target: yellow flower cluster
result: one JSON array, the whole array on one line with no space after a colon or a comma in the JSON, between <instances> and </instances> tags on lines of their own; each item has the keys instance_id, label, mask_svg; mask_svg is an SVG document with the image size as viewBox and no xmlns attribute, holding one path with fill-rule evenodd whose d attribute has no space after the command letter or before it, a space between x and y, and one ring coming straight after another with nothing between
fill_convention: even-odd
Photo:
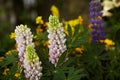
<instances>
[{"instance_id":1,"label":"yellow flower cluster","mask_svg":"<svg viewBox=\"0 0 120 80\"><path fill-rule=\"evenodd\" d=\"M42 16L38 16L36 19L36 24L44 24L44 21L42 20Z\"/></svg>"},{"instance_id":2,"label":"yellow flower cluster","mask_svg":"<svg viewBox=\"0 0 120 80\"><path fill-rule=\"evenodd\" d=\"M104 43L105 41L105 45L106 49L112 49L110 48L116 44L112 41L113 40L108 39L105 39Z\"/></svg>"},{"instance_id":3,"label":"yellow flower cluster","mask_svg":"<svg viewBox=\"0 0 120 80\"><path fill-rule=\"evenodd\" d=\"M82 24L83 22L83 18L80 16L77 17L79 18L67 21L63 21L64 25L65 23L65 28L64 32L68 35L68 23L70 25L72 30L72 34L74 34L74 27L79 24ZM59 10L55 5L52 5L50 11L51 9L52 15L59 17L58 18L60 17ZM48 22L43 23L45 22L42 20L42 16L38 16L36 19L36 24L42 24L47 27L44 29L47 29L48 23ZM43 32L45 30L42 29L42 25L39 25L36 29L36 33L39 34Z\"/></svg>"},{"instance_id":4,"label":"yellow flower cluster","mask_svg":"<svg viewBox=\"0 0 120 80\"><path fill-rule=\"evenodd\" d=\"M42 18L42 16L38 16L36 19L36 24L39 24L36 29L36 33L39 34L43 32L45 30L43 29L47 29L48 25L48 22L44 22ZM43 26L44 26L44 27L43 28Z\"/></svg>"},{"instance_id":5,"label":"yellow flower cluster","mask_svg":"<svg viewBox=\"0 0 120 80\"><path fill-rule=\"evenodd\" d=\"M81 53L83 53L84 47L82 46L74 49L76 50L74 51Z\"/></svg>"},{"instance_id":6,"label":"yellow flower cluster","mask_svg":"<svg viewBox=\"0 0 120 80\"><path fill-rule=\"evenodd\" d=\"M13 39L17 36L16 35L13 31L10 35L10 38Z\"/></svg>"},{"instance_id":7,"label":"yellow flower cluster","mask_svg":"<svg viewBox=\"0 0 120 80\"><path fill-rule=\"evenodd\" d=\"M74 56L80 57L84 50L85 50L84 46L80 46L80 47L75 48L75 50L71 52L71 55L76 55Z\"/></svg>"},{"instance_id":8,"label":"yellow flower cluster","mask_svg":"<svg viewBox=\"0 0 120 80\"><path fill-rule=\"evenodd\" d=\"M66 22L71 26L74 27L79 24L82 24L83 22L83 18L80 16L79 15L77 19L70 20Z\"/></svg>"},{"instance_id":9,"label":"yellow flower cluster","mask_svg":"<svg viewBox=\"0 0 120 80\"><path fill-rule=\"evenodd\" d=\"M7 52L5 53L8 55L12 54L13 52L17 52L17 50L15 49L11 50L10 50Z\"/></svg>"},{"instance_id":10,"label":"yellow flower cluster","mask_svg":"<svg viewBox=\"0 0 120 80\"><path fill-rule=\"evenodd\" d=\"M36 33L39 34L43 32L43 28L42 30L41 25L39 25L36 29Z\"/></svg>"},{"instance_id":11,"label":"yellow flower cluster","mask_svg":"<svg viewBox=\"0 0 120 80\"><path fill-rule=\"evenodd\" d=\"M48 44L48 40L46 41L44 41L43 46L48 47L49 43Z\"/></svg>"},{"instance_id":12,"label":"yellow flower cluster","mask_svg":"<svg viewBox=\"0 0 120 80\"><path fill-rule=\"evenodd\" d=\"M68 25L70 25L72 29L72 33L74 33L74 27L78 25L78 24L82 24L83 22L83 18L80 16L77 17L79 18L67 21L64 22L65 26L65 30L64 30L67 35L68 35Z\"/></svg>"},{"instance_id":13,"label":"yellow flower cluster","mask_svg":"<svg viewBox=\"0 0 120 80\"><path fill-rule=\"evenodd\" d=\"M52 13L52 15L53 15L57 17L59 17L60 16L58 8L54 5L52 5L51 9L50 9Z\"/></svg>"},{"instance_id":14,"label":"yellow flower cluster","mask_svg":"<svg viewBox=\"0 0 120 80\"><path fill-rule=\"evenodd\" d=\"M9 71L9 68L5 68L3 74L3 75L7 75L7 71Z\"/></svg>"},{"instance_id":15,"label":"yellow flower cluster","mask_svg":"<svg viewBox=\"0 0 120 80\"><path fill-rule=\"evenodd\" d=\"M20 78L20 73L15 73L15 75L14 76L18 78L19 76Z\"/></svg>"}]
</instances>

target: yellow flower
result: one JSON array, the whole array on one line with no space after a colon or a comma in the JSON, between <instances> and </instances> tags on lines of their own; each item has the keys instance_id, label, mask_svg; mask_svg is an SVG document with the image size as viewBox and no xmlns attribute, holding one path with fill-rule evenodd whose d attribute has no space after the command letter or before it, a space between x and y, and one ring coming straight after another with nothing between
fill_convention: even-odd
<instances>
[{"instance_id":1,"label":"yellow flower","mask_svg":"<svg viewBox=\"0 0 120 80\"><path fill-rule=\"evenodd\" d=\"M77 16L79 17L77 19L69 20L68 23L70 26L74 27L79 24L82 24L83 22L83 20L81 16Z\"/></svg>"},{"instance_id":2,"label":"yellow flower","mask_svg":"<svg viewBox=\"0 0 120 80\"><path fill-rule=\"evenodd\" d=\"M67 21L64 22L65 26L65 28L64 32L68 35L68 23L70 25L72 30L72 34L74 34L74 27L78 25L78 24L82 24L83 22L83 20L81 16L77 16L79 17L76 19L71 20Z\"/></svg>"},{"instance_id":3,"label":"yellow flower","mask_svg":"<svg viewBox=\"0 0 120 80\"><path fill-rule=\"evenodd\" d=\"M64 31L66 34L66 35L70 35L68 33L68 23L66 22L65 24ZM70 26L72 30L72 36L74 32L74 27Z\"/></svg>"},{"instance_id":4,"label":"yellow flower","mask_svg":"<svg viewBox=\"0 0 120 80\"><path fill-rule=\"evenodd\" d=\"M44 46L48 47L49 43L48 42L49 40L45 41L44 40L43 46Z\"/></svg>"},{"instance_id":5,"label":"yellow flower","mask_svg":"<svg viewBox=\"0 0 120 80\"><path fill-rule=\"evenodd\" d=\"M104 43L105 41L105 45L106 49L110 49L111 47L115 45L115 43L111 40L109 39L105 39Z\"/></svg>"},{"instance_id":6,"label":"yellow flower","mask_svg":"<svg viewBox=\"0 0 120 80\"><path fill-rule=\"evenodd\" d=\"M9 71L9 68L5 68L3 74L3 75L7 75L7 71Z\"/></svg>"},{"instance_id":7,"label":"yellow flower","mask_svg":"<svg viewBox=\"0 0 120 80\"><path fill-rule=\"evenodd\" d=\"M67 22L63 23L65 24L64 29L65 34L66 33L67 36L68 34L68 23Z\"/></svg>"},{"instance_id":8,"label":"yellow flower","mask_svg":"<svg viewBox=\"0 0 120 80\"><path fill-rule=\"evenodd\" d=\"M78 16L78 20L80 24L83 24L83 18L80 16Z\"/></svg>"},{"instance_id":9,"label":"yellow flower","mask_svg":"<svg viewBox=\"0 0 120 80\"><path fill-rule=\"evenodd\" d=\"M13 39L16 37L16 34L12 32L10 35L10 38Z\"/></svg>"},{"instance_id":10,"label":"yellow flower","mask_svg":"<svg viewBox=\"0 0 120 80\"><path fill-rule=\"evenodd\" d=\"M60 16L58 8L54 5L52 5L51 9L50 9L53 15L59 17Z\"/></svg>"},{"instance_id":11,"label":"yellow flower","mask_svg":"<svg viewBox=\"0 0 120 80\"><path fill-rule=\"evenodd\" d=\"M45 22L42 20L42 16L38 16L36 19L36 24L43 24Z\"/></svg>"},{"instance_id":12,"label":"yellow flower","mask_svg":"<svg viewBox=\"0 0 120 80\"><path fill-rule=\"evenodd\" d=\"M15 75L14 76L18 78L19 76L20 78L20 73L15 73Z\"/></svg>"},{"instance_id":13,"label":"yellow flower","mask_svg":"<svg viewBox=\"0 0 120 80\"><path fill-rule=\"evenodd\" d=\"M67 22L69 23L68 24L73 27L77 25L78 23L78 21L76 20L71 20Z\"/></svg>"},{"instance_id":14,"label":"yellow flower","mask_svg":"<svg viewBox=\"0 0 120 80\"><path fill-rule=\"evenodd\" d=\"M48 22L44 22L46 23L44 24L46 31L48 28Z\"/></svg>"},{"instance_id":15,"label":"yellow flower","mask_svg":"<svg viewBox=\"0 0 120 80\"><path fill-rule=\"evenodd\" d=\"M5 57L0 57L0 62L2 62L4 58Z\"/></svg>"},{"instance_id":16,"label":"yellow flower","mask_svg":"<svg viewBox=\"0 0 120 80\"><path fill-rule=\"evenodd\" d=\"M36 39L38 37L36 35L32 38Z\"/></svg>"},{"instance_id":17,"label":"yellow flower","mask_svg":"<svg viewBox=\"0 0 120 80\"><path fill-rule=\"evenodd\" d=\"M80 46L80 47L75 48L75 50L71 51L71 53L70 54L74 56L80 57L84 50L85 50L84 46Z\"/></svg>"},{"instance_id":18,"label":"yellow flower","mask_svg":"<svg viewBox=\"0 0 120 80\"><path fill-rule=\"evenodd\" d=\"M43 28L42 30L41 26L38 26L36 29L36 33L39 34L43 32Z\"/></svg>"},{"instance_id":19,"label":"yellow flower","mask_svg":"<svg viewBox=\"0 0 120 80\"><path fill-rule=\"evenodd\" d=\"M12 54L13 52L17 52L17 50L15 49L11 50L10 50L7 52L5 53L8 55Z\"/></svg>"},{"instance_id":20,"label":"yellow flower","mask_svg":"<svg viewBox=\"0 0 120 80\"><path fill-rule=\"evenodd\" d=\"M75 48L75 51L81 53L83 53L84 47L85 46L80 46L82 47Z\"/></svg>"},{"instance_id":21,"label":"yellow flower","mask_svg":"<svg viewBox=\"0 0 120 80\"><path fill-rule=\"evenodd\" d=\"M40 44L38 43L40 42L36 41L34 42L35 46L38 46Z\"/></svg>"},{"instance_id":22,"label":"yellow flower","mask_svg":"<svg viewBox=\"0 0 120 80\"><path fill-rule=\"evenodd\" d=\"M18 46L18 45L17 42L14 46L16 50Z\"/></svg>"}]
</instances>

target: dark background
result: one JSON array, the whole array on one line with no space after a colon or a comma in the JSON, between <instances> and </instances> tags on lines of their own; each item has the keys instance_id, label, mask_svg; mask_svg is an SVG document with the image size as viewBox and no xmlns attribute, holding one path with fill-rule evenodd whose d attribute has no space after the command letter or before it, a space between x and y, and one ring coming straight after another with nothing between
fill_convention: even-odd
<instances>
[{"instance_id":1,"label":"dark background","mask_svg":"<svg viewBox=\"0 0 120 80\"><path fill-rule=\"evenodd\" d=\"M38 16L43 16L43 20L48 21L48 18L50 14L51 14L50 9L53 4L57 6L60 12L60 17L66 19L64 20L74 19L78 17L80 14L84 19L88 18L88 12L89 0L0 0L0 36L5 34L9 32L14 30L16 25L22 24L26 24L32 26L30 27L34 27L35 25L35 18Z\"/></svg>"}]
</instances>

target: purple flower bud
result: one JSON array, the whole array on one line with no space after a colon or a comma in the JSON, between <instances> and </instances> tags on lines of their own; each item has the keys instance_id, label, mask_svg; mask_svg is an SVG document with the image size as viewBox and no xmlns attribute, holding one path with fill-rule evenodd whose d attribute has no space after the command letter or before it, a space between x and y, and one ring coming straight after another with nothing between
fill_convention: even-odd
<instances>
[{"instance_id":1,"label":"purple flower bud","mask_svg":"<svg viewBox=\"0 0 120 80\"><path fill-rule=\"evenodd\" d=\"M95 13L94 12L90 12L90 17L94 17ZM92 9L91 11L93 11Z\"/></svg>"}]
</instances>

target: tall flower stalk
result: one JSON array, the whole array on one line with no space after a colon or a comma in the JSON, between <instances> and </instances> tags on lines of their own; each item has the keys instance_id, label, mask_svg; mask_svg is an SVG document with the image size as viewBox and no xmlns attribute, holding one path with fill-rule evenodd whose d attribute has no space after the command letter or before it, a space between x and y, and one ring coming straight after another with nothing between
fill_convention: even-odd
<instances>
[{"instance_id":1,"label":"tall flower stalk","mask_svg":"<svg viewBox=\"0 0 120 80\"><path fill-rule=\"evenodd\" d=\"M17 49L19 53L18 54L20 63L21 63L22 66L23 64L25 51L27 45L33 45L32 41L33 37L33 36L29 28L27 28L27 25L22 25L22 24L18 26L17 25L15 31L16 37L15 38L17 45Z\"/></svg>"},{"instance_id":2,"label":"tall flower stalk","mask_svg":"<svg viewBox=\"0 0 120 80\"><path fill-rule=\"evenodd\" d=\"M91 19L90 21L92 30L91 35L92 33L92 43L95 43L100 41L101 40L105 40L105 28L103 24L103 22L102 15L103 15L101 11L102 10L102 6L101 5L100 0L91 0L90 5L90 9L89 7L90 11L90 15Z\"/></svg>"},{"instance_id":3,"label":"tall flower stalk","mask_svg":"<svg viewBox=\"0 0 120 80\"><path fill-rule=\"evenodd\" d=\"M16 37L15 39L18 46L17 47L18 52L19 60L21 63L21 65L24 69L25 76L27 80L39 80L42 75L41 70L42 70L41 63L39 60L39 56L38 58L36 51L35 53L34 45L32 41L33 40L33 36L30 30L30 28L29 28L25 25L19 25L21 26L17 26L15 30Z\"/></svg>"},{"instance_id":4,"label":"tall flower stalk","mask_svg":"<svg viewBox=\"0 0 120 80\"><path fill-rule=\"evenodd\" d=\"M66 42L64 30L62 23L60 23L58 18L55 16L50 15L49 20L49 25L48 23L49 28L48 26L48 31L49 35L48 33L49 43L49 61L56 66L60 56L61 56L61 55L66 49L66 47L65 42Z\"/></svg>"},{"instance_id":5,"label":"tall flower stalk","mask_svg":"<svg viewBox=\"0 0 120 80\"><path fill-rule=\"evenodd\" d=\"M39 80L40 79L42 75L41 71L42 69L41 65L41 61L39 61L39 58L36 52L35 51L34 47L30 45L29 44L26 48L26 51L24 57L25 58L24 61L24 68L25 68L24 72L27 79L28 80Z\"/></svg>"}]
</instances>

